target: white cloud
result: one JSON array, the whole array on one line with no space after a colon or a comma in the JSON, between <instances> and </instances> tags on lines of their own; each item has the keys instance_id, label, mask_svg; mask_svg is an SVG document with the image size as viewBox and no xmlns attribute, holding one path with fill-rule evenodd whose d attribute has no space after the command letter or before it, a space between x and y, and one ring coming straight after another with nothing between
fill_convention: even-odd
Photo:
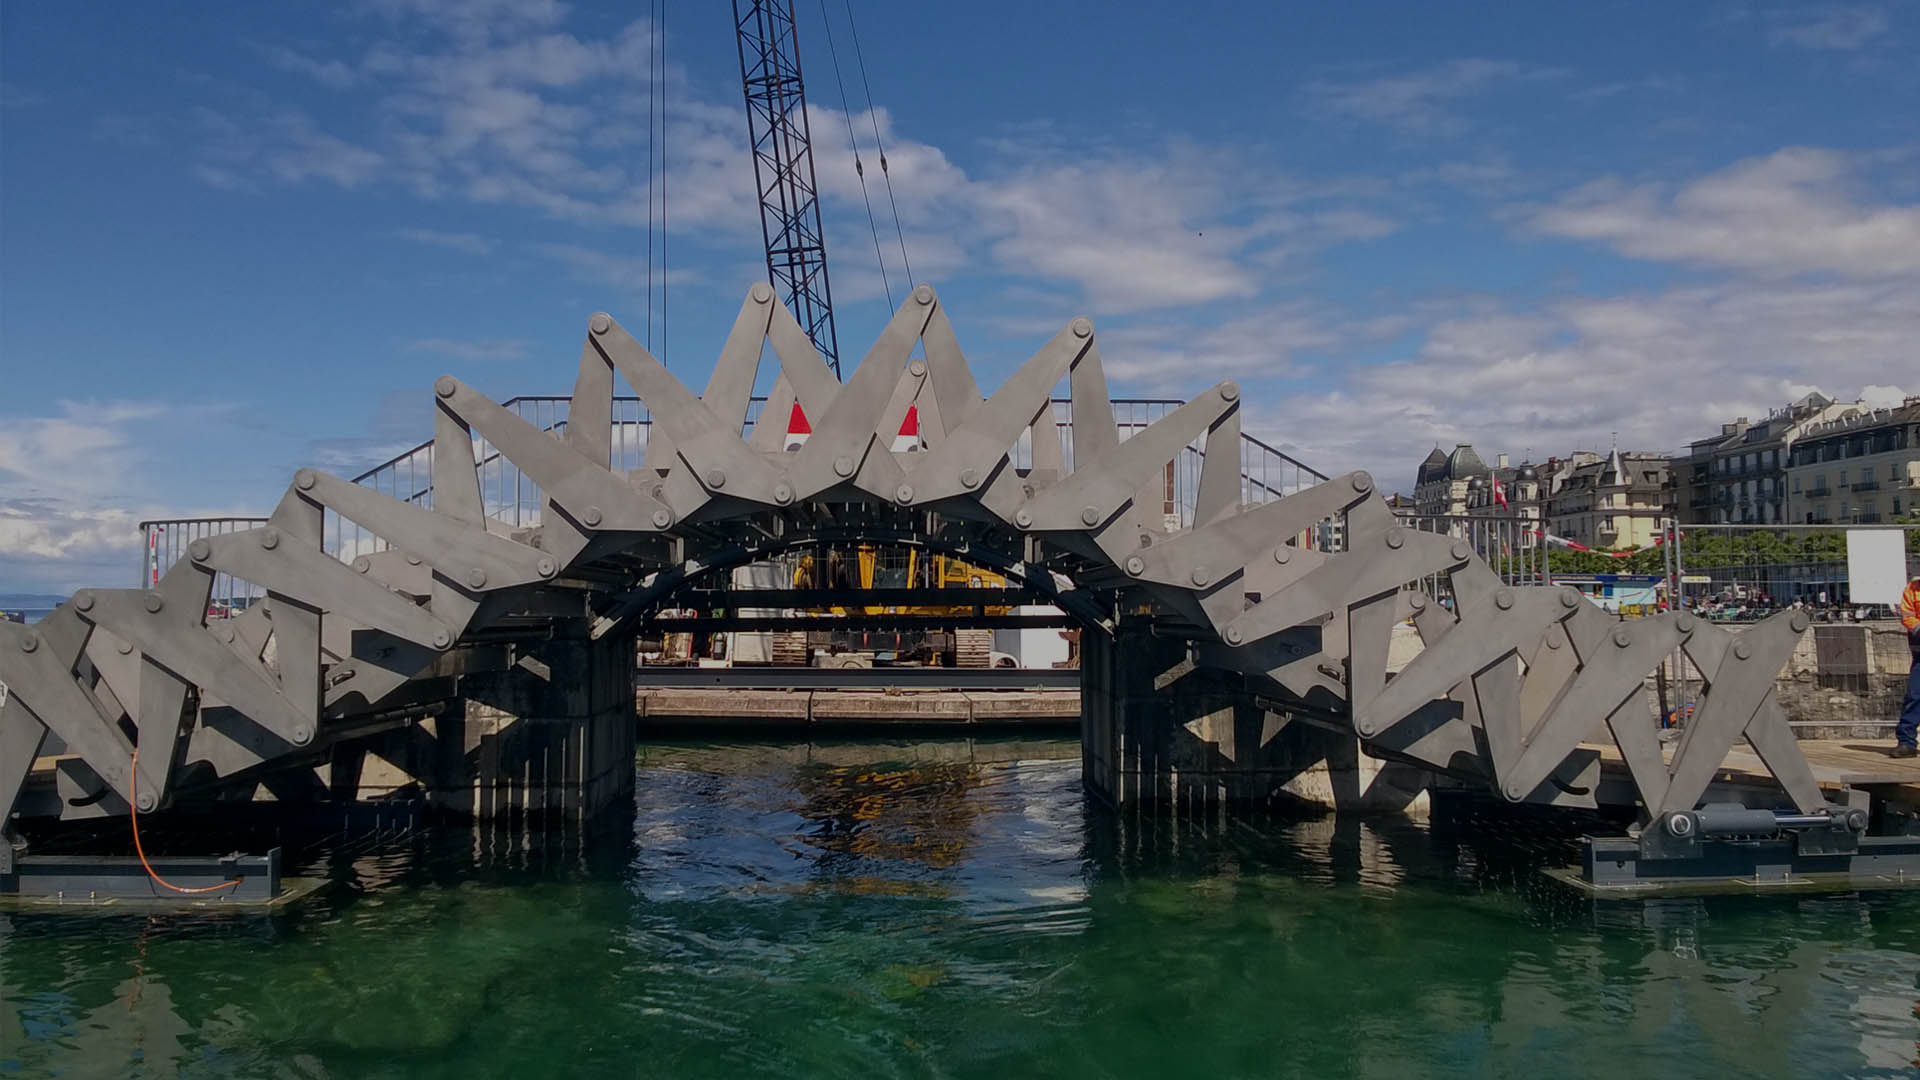
<instances>
[{"instance_id":1,"label":"white cloud","mask_svg":"<svg viewBox=\"0 0 1920 1080\"><path fill-rule=\"evenodd\" d=\"M1857 181L1865 164L1860 156L1822 149L1790 147L1766 156L1747 159L1681 186L1676 192L1657 184L1631 185L1615 177L1594 181L1531 213L1527 222L1536 232L1604 243L1631 257L1721 266L1770 276L1820 272L1863 278L1920 273L1920 206L1868 202L1859 197Z\"/></svg>"},{"instance_id":2,"label":"white cloud","mask_svg":"<svg viewBox=\"0 0 1920 1080\"><path fill-rule=\"evenodd\" d=\"M1886 11L1876 7L1861 5L1831 5L1810 10L1778 12L1770 16L1771 28L1768 35L1773 44L1809 49L1842 51L1859 49L1884 36L1891 27Z\"/></svg>"},{"instance_id":3,"label":"white cloud","mask_svg":"<svg viewBox=\"0 0 1920 1080\"><path fill-rule=\"evenodd\" d=\"M1455 136L1472 126L1457 108L1465 100L1504 87L1556 79L1566 74L1562 70L1499 60L1468 58L1442 63L1417 71L1369 79L1345 80L1320 79L1309 83L1302 90L1309 105L1315 111L1337 117L1379 124L1411 136Z\"/></svg>"},{"instance_id":4,"label":"white cloud","mask_svg":"<svg viewBox=\"0 0 1920 1080\"><path fill-rule=\"evenodd\" d=\"M449 232L417 228L398 229L395 235L413 242L476 255L485 255L490 253L497 244L490 238L467 232Z\"/></svg>"},{"instance_id":5,"label":"white cloud","mask_svg":"<svg viewBox=\"0 0 1920 1080\"><path fill-rule=\"evenodd\" d=\"M1634 449L1677 450L1737 415L1762 416L1810 389L1809 376L1830 396L1851 400L1866 393L1882 403L1920 388L1920 292L1903 283L1790 284L1736 282L1617 297L1564 296L1533 312L1499 308L1464 313L1433 324L1417 354L1403 361L1351 369L1330 393L1293 395L1274 402L1251 397L1252 426L1326 473L1366 466L1389 488L1410 487L1413 468L1430 447L1470 440L1485 453L1531 451L1536 459L1577 448L1605 448L1617 431L1620 445Z\"/></svg>"},{"instance_id":6,"label":"white cloud","mask_svg":"<svg viewBox=\"0 0 1920 1080\"><path fill-rule=\"evenodd\" d=\"M410 351L431 353L469 361L502 360L517 360L528 356L528 343L518 340L498 339L469 339L427 338L411 342L408 347Z\"/></svg>"},{"instance_id":7,"label":"white cloud","mask_svg":"<svg viewBox=\"0 0 1920 1080\"><path fill-rule=\"evenodd\" d=\"M350 87L357 81L357 73L348 65L337 59L323 61L305 55L283 46L274 46L264 50L268 60L280 69L304 75L330 88L343 89Z\"/></svg>"}]
</instances>

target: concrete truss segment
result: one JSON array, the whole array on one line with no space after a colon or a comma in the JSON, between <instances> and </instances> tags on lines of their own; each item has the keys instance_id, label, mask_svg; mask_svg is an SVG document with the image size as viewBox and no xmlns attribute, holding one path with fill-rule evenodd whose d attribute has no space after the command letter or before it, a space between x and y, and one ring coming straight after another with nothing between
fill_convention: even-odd
<instances>
[{"instance_id":1,"label":"concrete truss segment","mask_svg":"<svg viewBox=\"0 0 1920 1080\"><path fill-rule=\"evenodd\" d=\"M183 777L233 776L311 757L335 731L365 722L484 633L494 640L560 609L590 617L595 638L621 634L682 583L805 540L838 537L922 543L999 566L1054 595L1093 632L1145 616L1192 640L1195 663L1243 675L1255 693L1344 721L1372 748L1522 801L1593 807L1599 736L1617 743L1648 818L1696 808L1734 741L1750 741L1801 814L1828 810L1772 696L1772 681L1806 622L1787 612L1738 634L1679 612L1619 623L1569 589L1506 584L1465 540L1403 529L1363 471L1255 505L1242 501L1240 387L1225 381L1124 440L1114 421L1093 323L1075 318L989 397L980 390L934 289L918 286L843 384L766 284L751 288L702 394L695 394L606 313L591 316L564 429L542 430L448 375L435 381L432 507L303 468L264 528L198 541L152 590L83 590L35 627L0 624L0 821L49 731L67 747L58 764L65 816L124 813L137 786L143 812L167 805ZM1647 675L1678 649L1705 674L1705 697L1669 761L1645 695ZM540 490L539 524L511 529L490 518L474 466L480 438ZM613 392L624 380L655 418L640 469L614 469ZM1190 527L1170 527L1159 503L1167 463L1190 446L1204 455ZM208 622L208 586L219 572L260 586L268 599L237 617ZM381 539L383 550L330 554L322 544L328 511ZM741 435L765 353L777 367L763 422ZM1395 627L1411 619L1421 648L1400 672L1389 673ZM810 438L788 450L780 424L796 404L813 424ZM918 411L921 446L895 450L893 437L909 407ZM1066 447L1049 398L1063 380L1072 392ZM1308 537L1342 535L1331 551Z\"/></svg>"}]
</instances>

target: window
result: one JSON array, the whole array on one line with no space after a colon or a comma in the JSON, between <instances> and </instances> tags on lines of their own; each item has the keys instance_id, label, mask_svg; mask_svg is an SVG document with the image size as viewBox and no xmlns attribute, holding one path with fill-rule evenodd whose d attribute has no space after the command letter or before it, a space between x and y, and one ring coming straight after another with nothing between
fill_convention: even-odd
<instances>
[{"instance_id":1,"label":"window","mask_svg":"<svg viewBox=\"0 0 1920 1080\"><path fill-rule=\"evenodd\" d=\"M1795 476L1792 481L1792 492L1798 495L1801 491L1801 483L1799 477Z\"/></svg>"}]
</instances>

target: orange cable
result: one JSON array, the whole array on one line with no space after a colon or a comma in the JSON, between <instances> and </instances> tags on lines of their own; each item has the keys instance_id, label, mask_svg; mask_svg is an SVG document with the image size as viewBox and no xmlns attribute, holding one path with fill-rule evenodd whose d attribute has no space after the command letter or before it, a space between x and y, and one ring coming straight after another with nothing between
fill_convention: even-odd
<instances>
[{"instance_id":1,"label":"orange cable","mask_svg":"<svg viewBox=\"0 0 1920 1080\"><path fill-rule=\"evenodd\" d=\"M138 821L137 764L138 754L137 749L133 751L130 779L130 807L134 845L141 864L153 881L167 889L180 894L203 894L239 885L242 879L238 878L212 886L191 888L174 885L163 878L152 868L145 855L139 832Z\"/></svg>"}]
</instances>

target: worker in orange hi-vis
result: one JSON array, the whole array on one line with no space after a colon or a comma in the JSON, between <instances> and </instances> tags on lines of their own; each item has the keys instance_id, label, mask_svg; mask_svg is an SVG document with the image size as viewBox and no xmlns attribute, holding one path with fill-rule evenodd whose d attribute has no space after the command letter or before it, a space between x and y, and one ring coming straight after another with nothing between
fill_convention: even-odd
<instances>
[{"instance_id":1,"label":"worker in orange hi-vis","mask_svg":"<svg viewBox=\"0 0 1920 1080\"><path fill-rule=\"evenodd\" d=\"M1913 573L1902 595L1899 607L1899 616L1907 634L1912 660L1902 713L1895 732L1897 744L1891 756L1910 759L1920 753L1916 748L1916 741L1920 734L1920 573Z\"/></svg>"}]
</instances>

